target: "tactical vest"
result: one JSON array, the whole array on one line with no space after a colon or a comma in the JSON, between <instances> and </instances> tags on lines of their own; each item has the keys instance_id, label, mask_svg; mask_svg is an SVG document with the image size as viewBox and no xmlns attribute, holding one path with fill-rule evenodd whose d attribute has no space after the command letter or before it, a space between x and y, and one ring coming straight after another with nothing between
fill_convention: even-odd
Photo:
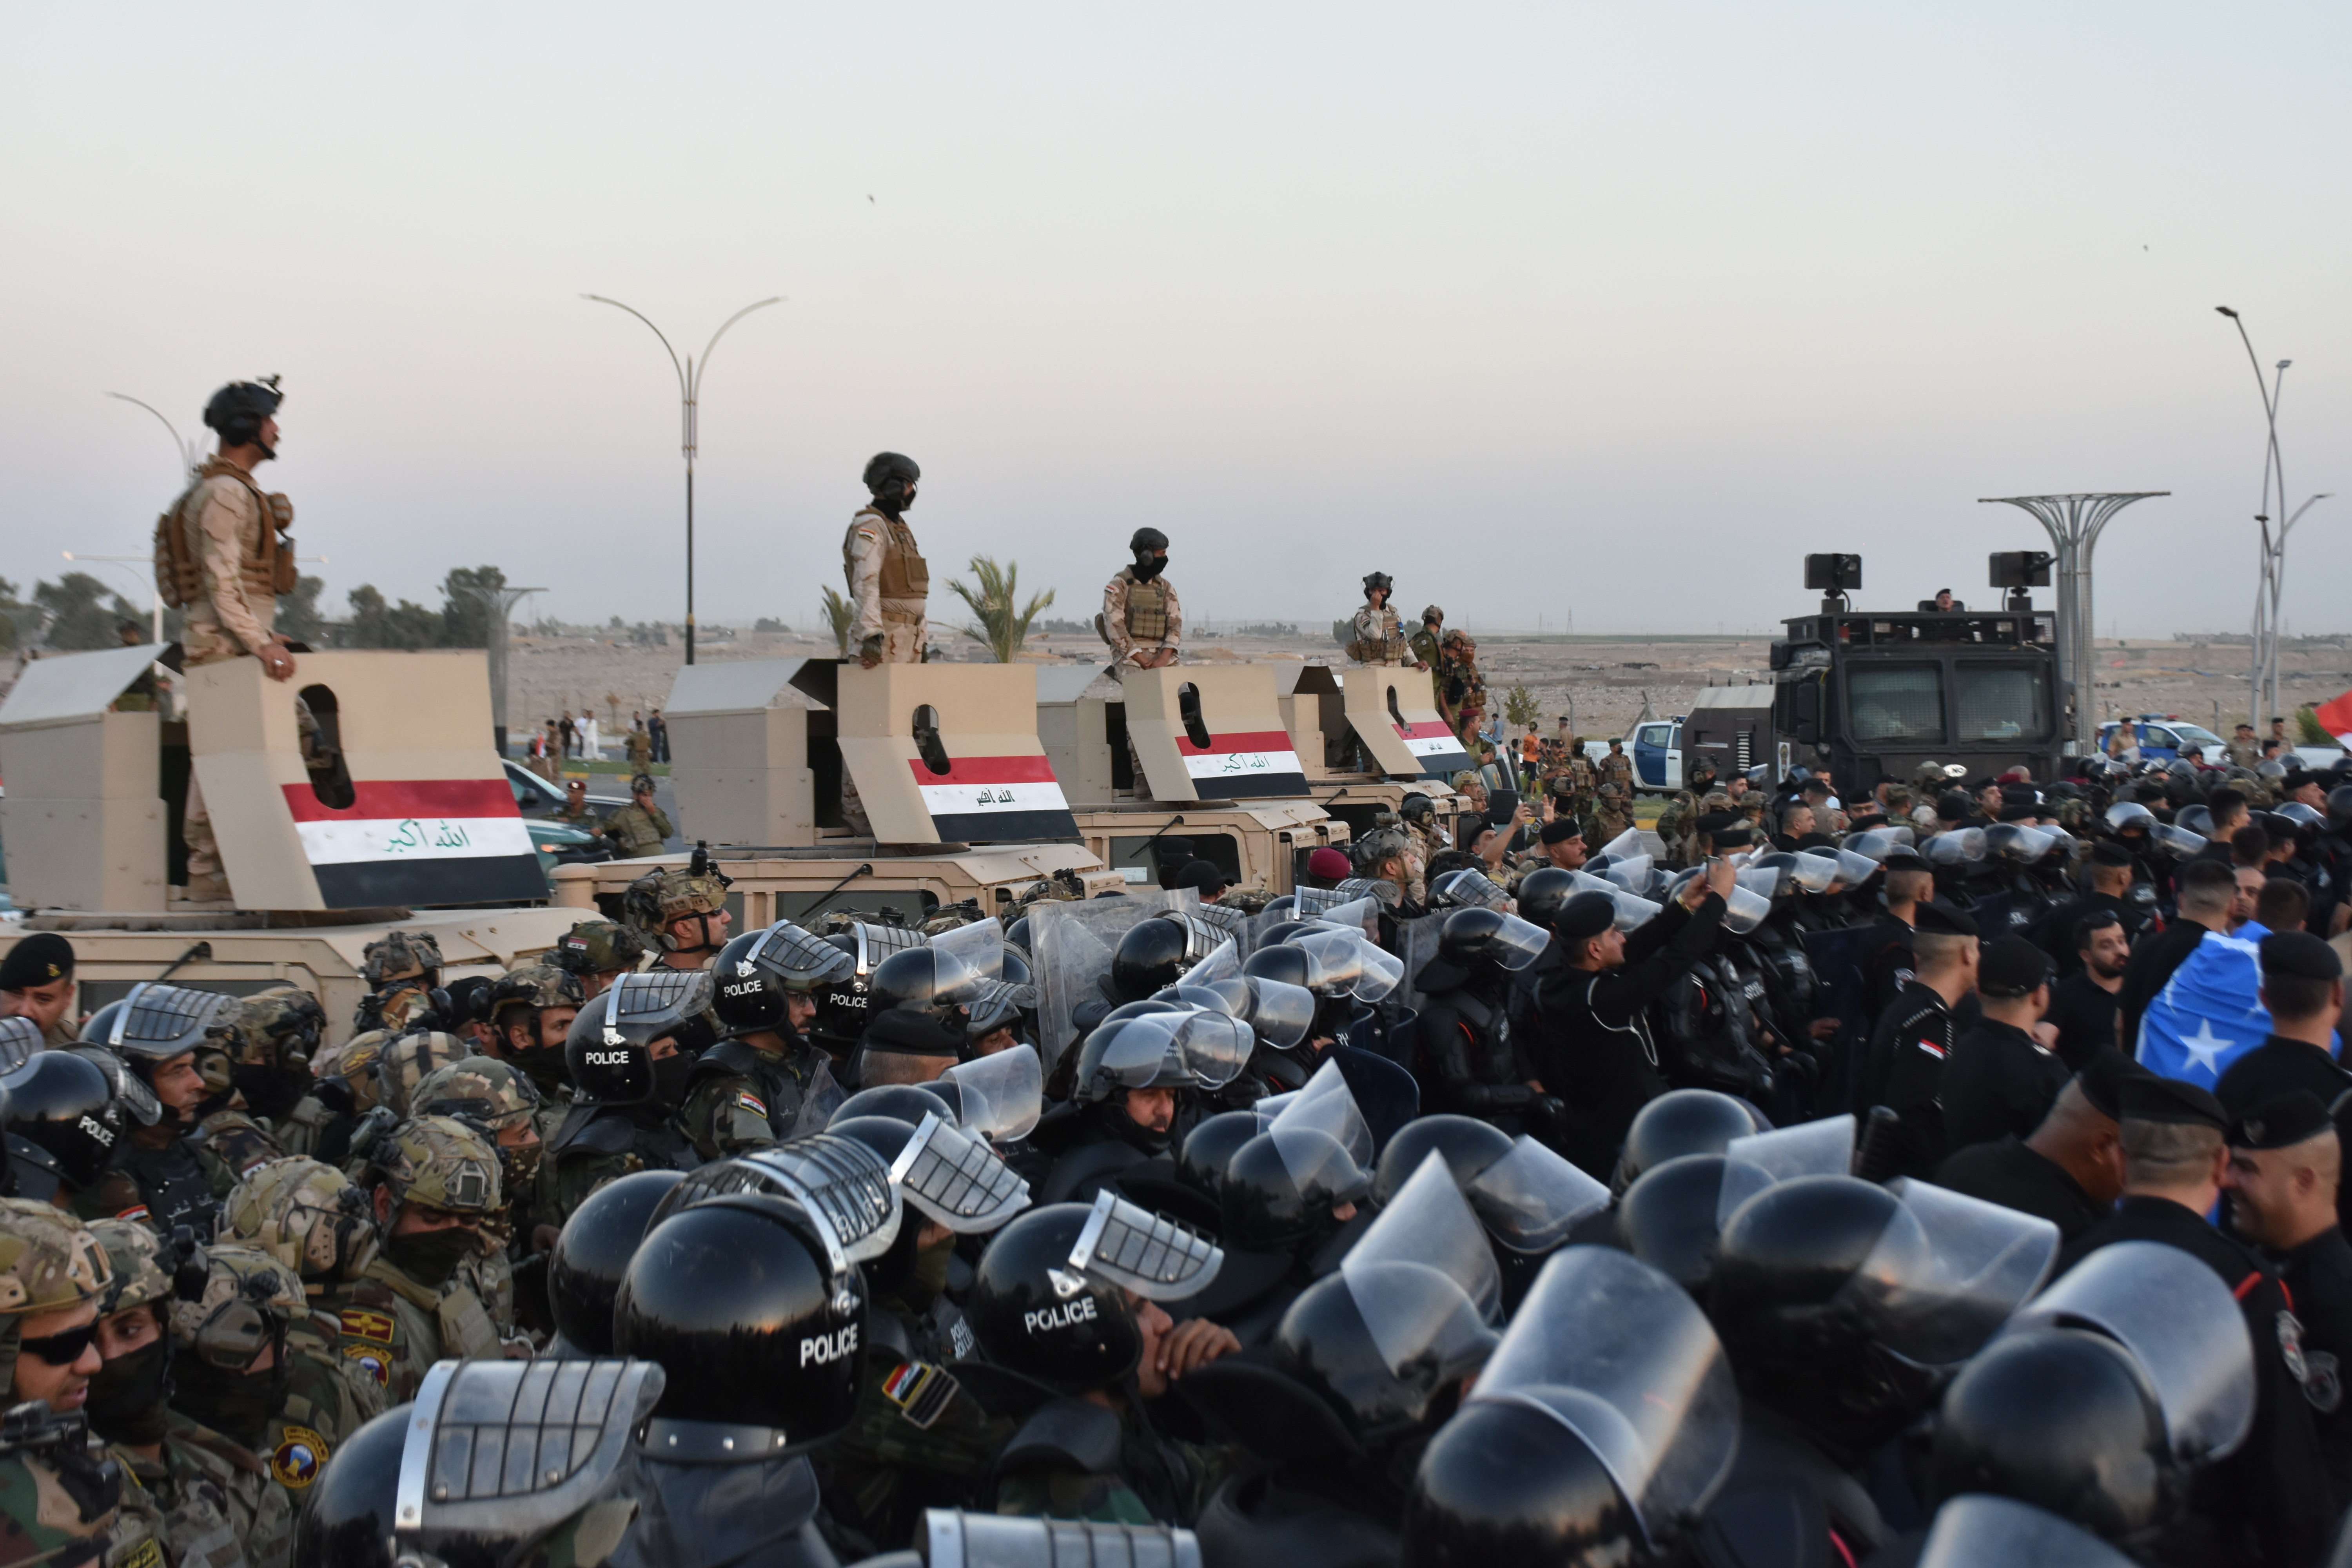
<instances>
[{"instance_id":1,"label":"tactical vest","mask_svg":"<svg viewBox=\"0 0 2352 1568\"><path fill-rule=\"evenodd\" d=\"M689 1099L703 1083L718 1078L733 1078L752 1083L765 1107L770 1128L779 1142L790 1139L795 1128L803 1102L803 1087L783 1060L739 1040L726 1040L703 1051L688 1076L686 1094Z\"/></svg>"},{"instance_id":2,"label":"tactical vest","mask_svg":"<svg viewBox=\"0 0 2352 1568\"><path fill-rule=\"evenodd\" d=\"M858 520L872 518L880 524L883 551L877 587L885 618L920 619L926 611L929 580L928 566L907 523L869 507L856 513L845 549L845 569L850 574L853 596L855 590L855 564L849 555L849 542L856 540Z\"/></svg>"},{"instance_id":3,"label":"tactical vest","mask_svg":"<svg viewBox=\"0 0 2352 1568\"><path fill-rule=\"evenodd\" d=\"M120 1161L121 1168L131 1177L149 1212L148 1222L168 1237L175 1225L189 1225L202 1242L213 1237L220 1212L209 1175L186 1138L177 1138L161 1150L131 1144Z\"/></svg>"},{"instance_id":4,"label":"tactical vest","mask_svg":"<svg viewBox=\"0 0 2352 1568\"><path fill-rule=\"evenodd\" d=\"M284 493L262 492L245 470L216 457L201 467L194 482L157 521L153 542L153 563L156 586L166 605L181 609L210 599L212 586L203 568L203 540L190 536L201 509L194 504L215 477L227 477L241 485L256 501L259 521L256 551L239 562L239 574L247 595L272 599L293 592L300 577L290 535L295 511Z\"/></svg>"},{"instance_id":5,"label":"tactical vest","mask_svg":"<svg viewBox=\"0 0 2352 1568\"><path fill-rule=\"evenodd\" d=\"M1351 658L1362 663L1390 665L1402 664L1409 647L1402 633L1401 619L1393 608L1383 606L1376 614L1380 627L1379 636L1370 637L1359 637L1347 649Z\"/></svg>"},{"instance_id":6,"label":"tactical vest","mask_svg":"<svg viewBox=\"0 0 2352 1568\"><path fill-rule=\"evenodd\" d=\"M1169 628L1166 610L1168 595L1164 584L1156 577L1150 583L1131 581L1126 599L1125 617L1126 628L1130 638L1139 641L1155 641L1165 637Z\"/></svg>"}]
</instances>

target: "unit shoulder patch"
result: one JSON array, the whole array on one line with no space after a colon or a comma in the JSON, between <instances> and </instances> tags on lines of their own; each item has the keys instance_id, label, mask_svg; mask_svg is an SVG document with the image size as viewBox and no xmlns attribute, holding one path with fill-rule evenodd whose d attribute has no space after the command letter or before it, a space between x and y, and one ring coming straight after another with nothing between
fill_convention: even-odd
<instances>
[{"instance_id":1,"label":"unit shoulder patch","mask_svg":"<svg viewBox=\"0 0 2352 1568\"><path fill-rule=\"evenodd\" d=\"M941 1367L926 1362L913 1361L900 1363L883 1381L884 1396L898 1408L902 1417L920 1429L928 1429L936 1423L960 1391L960 1384Z\"/></svg>"},{"instance_id":2,"label":"unit shoulder patch","mask_svg":"<svg viewBox=\"0 0 2352 1568\"><path fill-rule=\"evenodd\" d=\"M280 1485L296 1491L310 1486L331 1452L331 1446L321 1435L305 1426L289 1425L268 1460L271 1477Z\"/></svg>"}]
</instances>

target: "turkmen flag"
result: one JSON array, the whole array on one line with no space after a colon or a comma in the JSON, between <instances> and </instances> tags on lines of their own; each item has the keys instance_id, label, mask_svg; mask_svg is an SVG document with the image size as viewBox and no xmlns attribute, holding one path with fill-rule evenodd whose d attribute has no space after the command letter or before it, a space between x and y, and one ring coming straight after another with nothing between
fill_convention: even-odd
<instances>
[{"instance_id":1,"label":"turkmen flag","mask_svg":"<svg viewBox=\"0 0 2352 1568\"><path fill-rule=\"evenodd\" d=\"M2212 1089L2224 1070L2241 1055L2263 1043L2271 1031L2271 1017L2259 1000L2260 973L2259 944L2267 929L2251 922L2233 936L2208 932L2143 1014L2136 1052L2138 1061L2157 1074Z\"/></svg>"}]
</instances>

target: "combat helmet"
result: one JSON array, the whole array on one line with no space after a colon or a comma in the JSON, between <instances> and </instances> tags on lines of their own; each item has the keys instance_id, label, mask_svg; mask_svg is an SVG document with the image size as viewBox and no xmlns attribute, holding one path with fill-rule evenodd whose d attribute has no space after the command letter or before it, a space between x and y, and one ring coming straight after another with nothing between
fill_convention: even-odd
<instances>
[{"instance_id":1,"label":"combat helmet","mask_svg":"<svg viewBox=\"0 0 2352 1568\"><path fill-rule=\"evenodd\" d=\"M709 931L707 917L724 910L727 882L709 871L673 866L656 870L628 885L622 900L625 918L649 947L664 952L689 951L668 929L674 921L691 917L706 917L702 921L702 938L696 949L716 947Z\"/></svg>"},{"instance_id":2,"label":"combat helmet","mask_svg":"<svg viewBox=\"0 0 2352 1568\"><path fill-rule=\"evenodd\" d=\"M112 1265L101 1243L76 1219L46 1203L7 1197L0 1200L0 1317L21 1317L100 1300L110 1293L114 1282Z\"/></svg>"},{"instance_id":3,"label":"combat helmet","mask_svg":"<svg viewBox=\"0 0 2352 1568\"><path fill-rule=\"evenodd\" d=\"M434 984L444 963L436 937L429 931L393 931L363 948L362 974L371 987L380 991L397 981L415 979L427 987Z\"/></svg>"},{"instance_id":4,"label":"combat helmet","mask_svg":"<svg viewBox=\"0 0 2352 1568\"><path fill-rule=\"evenodd\" d=\"M499 1163L492 1141L462 1121L446 1116L425 1116L405 1121L378 1143L373 1154L372 1170L391 1191L395 1205L412 1204L461 1215L484 1216L502 1206Z\"/></svg>"},{"instance_id":5,"label":"combat helmet","mask_svg":"<svg viewBox=\"0 0 2352 1568\"><path fill-rule=\"evenodd\" d=\"M205 1268L203 1284L191 1294L184 1289L169 1313L173 1344L210 1365L236 1373L249 1368L266 1346L281 1346L289 1322L308 1310L300 1279L266 1250L233 1245L214 1245L194 1255Z\"/></svg>"},{"instance_id":6,"label":"combat helmet","mask_svg":"<svg viewBox=\"0 0 2352 1568\"><path fill-rule=\"evenodd\" d=\"M454 1036L435 1030L405 1034L387 1042L374 1068L380 1101L400 1118L412 1114L413 1091L425 1077L474 1053L472 1045Z\"/></svg>"},{"instance_id":7,"label":"combat helmet","mask_svg":"<svg viewBox=\"0 0 2352 1568\"><path fill-rule=\"evenodd\" d=\"M339 1169L310 1158L288 1158L272 1162L250 1172L231 1193L225 1203L220 1240L261 1249L306 1279L355 1279L378 1254L377 1237L365 1194Z\"/></svg>"},{"instance_id":8,"label":"combat helmet","mask_svg":"<svg viewBox=\"0 0 2352 1568\"><path fill-rule=\"evenodd\" d=\"M203 414L204 425L218 433L224 444L230 446L244 446L258 443L262 423L271 418L283 401L279 376L273 374L255 381L233 382L219 388L207 403Z\"/></svg>"},{"instance_id":9,"label":"combat helmet","mask_svg":"<svg viewBox=\"0 0 2352 1568\"><path fill-rule=\"evenodd\" d=\"M244 997L236 1024L249 1056L256 1061L288 1068L307 1068L322 1038L326 1020L322 1006L311 994L293 984L269 987Z\"/></svg>"},{"instance_id":10,"label":"combat helmet","mask_svg":"<svg viewBox=\"0 0 2352 1568\"><path fill-rule=\"evenodd\" d=\"M105 1250L116 1286L110 1311L151 1304L163 1304L163 1319L168 1322L171 1301L177 1292L175 1278L195 1253L191 1237L183 1230L180 1240L188 1243L186 1253L178 1253L152 1226L110 1215L89 1222L88 1231ZM186 1284L193 1293L202 1268L198 1264Z\"/></svg>"},{"instance_id":11,"label":"combat helmet","mask_svg":"<svg viewBox=\"0 0 2352 1568\"><path fill-rule=\"evenodd\" d=\"M486 1132L497 1149L505 1172L505 1188L519 1193L533 1180L544 1150L535 1135L529 1142L511 1147L499 1141L502 1132L530 1124L544 1101L530 1076L509 1062L475 1055L436 1069L418 1084L412 1098L413 1112L418 1116L456 1118Z\"/></svg>"},{"instance_id":12,"label":"combat helmet","mask_svg":"<svg viewBox=\"0 0 2352 1568\"><path fill-rule=\"evenodd\" d=\"M635 970L649 948L641 933L631 926L599 919L579 921L551 950L548 962L573 976L610 974Z\"/></svg>"},{"instance_id":13,"label":"combat helmet","mask_svg":"<svg viewBox=\"0 0 2352 1568\"><path fill-rule=\"evenodd\" d=\"M581 1007L586 1001L584 989L577 974L555 962L520 966L499 978L490 987L487 1017L494 1037L505 1048L504 1015L510 1009L523 1006L539 1013L563 1007Z\"/></svg>"}]
</instances>

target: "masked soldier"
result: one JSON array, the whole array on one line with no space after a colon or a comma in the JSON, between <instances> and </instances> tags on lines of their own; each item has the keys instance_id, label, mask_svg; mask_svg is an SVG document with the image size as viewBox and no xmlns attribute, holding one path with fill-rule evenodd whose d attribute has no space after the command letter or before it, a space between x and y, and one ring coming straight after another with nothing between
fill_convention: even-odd
<instances>
[{"instance_id":1,"label":"masked soldier","mask_svg":"<svg viewBox=\"0 0 2352 1568\"><path fill-rule=\"evenodd\" d=\"M272 1142L284 1153L308 1153L315 1147L318 1133L329 1112L315 1093L311 1062L320 1048L327 1021L321 1005L310 994L294 985L279 985L256 993L243 999L236 1026L244 1043L243 1059L231 1070L249 1108L267 1123Z\"/></svg>"},{"instance_id":2,"label":"masked soldier","mask_svg":"<svg viewBox=\"0 0 2352 1568\"><path fill-rule=\"evenodd\" d=\"M1604 776L1596 792L1593 813L1593 830L1588 837L1590 841L1604 846L1633 825L1633 801L1631 788L1613 777Z\"/></svg>"},{"instance_id":3,"label":"masked soldier","mask_svg":"<svg viewBox=\"0 0 2352 1568\"><path fill-rule=\"evenodd\" d=\"M258 383L233 383L215 393L205 410L205 424L220 435L219 450L156 524L154 556L156 584L165 604L184 609L183 654L188 668L240 657L257 657L272 680L289 681L296 669L287 640L272 631L277 599L299 585L299 572L291 539L292 506L282 494L262 493L251 476L259 464L274 458L279 436L274 415L282 397L274 376ZM194 774L190 775L183 827L188 848L186 896L193 900L225 900L231 897L206 805Z\"/></svg>"},{"instance_id":4,"label":"masked soldier","mask_svg":"<svg viewBox=\"0 0 2352 1568\"><path fill-rule=\"evenodd\" d=\"M1097 621L1097 630L1113 651L1113 663L1150 669L1176 663L1182 638L1181 610L1175 589L1164 577L1168 551L1168 538L1157 529L1141 528L1129 540L1134 563L1120 570L1105 587L1102 611Z\"/></svg>"},{"instance_id":5,"label":"masked soldier","mask_svg":"<svg viewBox=\"0 0 2352 1568\"><path fill-rule=\"evenodd\" d=\"M618 974L636 971L648 949L642 936L631 927L599 919L581 921L562 938L549 954L549 963L578 980L583 1002L602 993Z\"/></svg>"},{"instance_id":6,"label":"masked soldier","mask_svg":"<svg viewBox=\"0 0 2352 1568\"><path fill-rule=\"evenodd\" d=\"M385 1310L350 1304L349 1292L379 1253L378 1235L363 1192L340 1171L315 1160L289 1158L257 1169L233 1191L225 1205L222 1239L236 1246L266 1253L299 1279L309 1310L290 1317L287 1338L295 1370L268 1458L279 1484L299 1491L309 1484L302 1479L362 1422L383 1411L400 1341L399 1321Z\"/></svg>"},{"instance_id":7,"label":"masked soldier","mask_svg":"<svg viewBox=\"0 0 2352 1568\"><path fill-rule=\"evenodd\" d=\"M681 970L704 968L726 942L731 918L725 906L728 879L698 866L664 868L631 884L623 896L623 912L657 955L656 967Z\"/></svg>"},{"instance_id":8,"label":"masked soldier","mask_svg":"<svg viewBox=\"0 0 2352 1568\"><path fill-rule=\"evenodd\" d=\"M805 1095L827 1058L805 1038L824 986L847 986L856 968L853 956L787 921L764 931L744 934L723 950L713 966L718 984L712 1005L721 1040L699 1056L690 1072L679 1124L701 1158L713 1160L782 1142L792 1135Z\"/></svg>"},{"instance_id":9,"label":"masked soldier","mask_svg":"<svg viewBox=\"0 0 2352 1568\"><path fill-rule=\"evenodd\" d=\"M1387 573L1375 572L1362 579L1366 603L1353 616L1352 639L1346 649L1355 662L1390 667L1422 668L1406 639L1399 614L1391 607L1392 580Z\"/></svg>"},{"instance_id":10,"label":"masked soldier","mask_svg":"<svg viewBox=\"0 0 2352 1568\"><path fill-rule=\"evenodd\" d=\"M491 1139L501 1164L501 1185L509 1201L505 1211L481 1223L482 1249L460 1265L460 1277L488 1307L502 1337L511 1338L516 1331L513 1245L518 1235L531 1237L540 1220L533 1199L544 1149L539 1121L545 1111L533 1081L511 1063L476 1055L439 1068L417 1085L412 1100L415 1116L457 1118Z\"/></svg>"},{"instance_id":11,"label":"masked soldier","mask_svg":"<svg viewBox=\"0 0 2352 1568\"><path fill-rule=\"evenodd\" d=\"M854 516L843 547L853 615L847 641L865 668L885 663L915 663L923 661L929 569L902 515L915 500L920 468L909 458L885 451L871 458L863 476L872 501Z\"/></svg>"},{"instance_id":12,"label":"masked soldier","mask_svg":"<svg viewBox=\"0 0 2352 1568\"><path fill-rule=\"evenodd\" d=\"M1656 829L1665 847L1664 865L1670 869L1680 869L1693 863L1699 854L1696 839L1696 824L1702 813L1712 809L1704 804L1715 782L1714 765L1700 759L1693 763L1686 773L1685 787L1677 791L1657 821Z\"/></svg>"},{"instance_id":13,"label":"masked soldier","mask_svg":"<svg viewBox=\"0 0 2352 1568\"><path fill-rule=\"evenodd\" d=\"M443 961L436 938L429 932L393 931L364 947L362 972L373 993L363 1000L353 1026L356 1033L381 1028L395 1036L434 1005L430 992L438 985Z\"/></svg>"},{"instance_id":14,"label":"masked soldier","mask_svg":"<svg viewBox=\"0 0 2352 1568\"><path fill-rule=\"evenodd\" d=\"M632 799L628 805L616 808L597 830L614 841L616 858L646 858L662 853L665 841L675 834L675 826L656 803L656 783L649 774L639 773L633 777L631 784Z\"/></svg>"},{"instance_id":15,"label":"masked soldier","mask_svg":"<svg viewBox=\"0 0 2352 1568\"><path fill-rule=\"evenodd\" d=\"M304 1310L299 1283L264 1255L229 1247L178 1256L148 1227L121 1220L99 1220L90 1228L106 1249L121 1288L112 1310L100 1321L98 1343L105 1366L92 1381L87 1412L155 1512L155 1532L177 1563L281 1568L288 1563L294 1501L256 1451L276 1402L270 1396L289 1373L281 1360L257 1373L249 1363L279 1346L290 1315ZM174 1273L184 1268L205 1279L191 1300L175 1291ZM228 1423L234 1434L198 1417L206 1415ZM240 1293L248 1279L257 1287L250 1299Z\"/></svg>"},{"instance_id":16,"label":"masked soldier","mask_svg":"<svg viewBox=\"0 0 2352 1568\"><path fill-rule=\"evenodd\" d=\"M47 1407L16 1433L0 1458L0 1516L14 1560L62 1568L101 1563L108 1568L150 1568L159 1561L149 1539L127 1538L116 1527L123 1489L121 1467L89 1438L82 1405L90 1381L102 1368L95 1340L97 1321L116 1283L103 1246L76 1221L42 1202L0 1198L0 1353L5 1356L8 1403L45 1401Z\"/></svg>"},{"instance_id":17,"label":"masked soldier","mask_svg":"<svg viewBox=\"0 0 2352 1568\"><path fill-rule=\"evenodd\" d=\"M1486 686L1477 665L1475 641L1458 628L1446 630L1440 643L1440 662L1437 668L1439 709L1457 736L1467 745L1476 734L1486 710Z\"/></svg>"},{"instance_id":18,"label":"masked soldier","mask_svg":"<svg viewBox=\"0 0 2352 1568\"><path fill-rule=\"evenodd\" d=\"M383 1331L383 1343L390 1355L388 1404L413 1399L427 1371L438 1360L500 1356L505 1349L486 1303L458 1278L459 1268L481 1247L480 1225L501 1208L500 1164L489 1139L452 1117L425 1117L404 1122L375 1147L372 1164L373 1215L382 1249L347 1295L353 1307L394 1320L398 1332ZM354 1338L352 1311L342 1312L344 1331Z\"/></svg>"}]
</instances>

